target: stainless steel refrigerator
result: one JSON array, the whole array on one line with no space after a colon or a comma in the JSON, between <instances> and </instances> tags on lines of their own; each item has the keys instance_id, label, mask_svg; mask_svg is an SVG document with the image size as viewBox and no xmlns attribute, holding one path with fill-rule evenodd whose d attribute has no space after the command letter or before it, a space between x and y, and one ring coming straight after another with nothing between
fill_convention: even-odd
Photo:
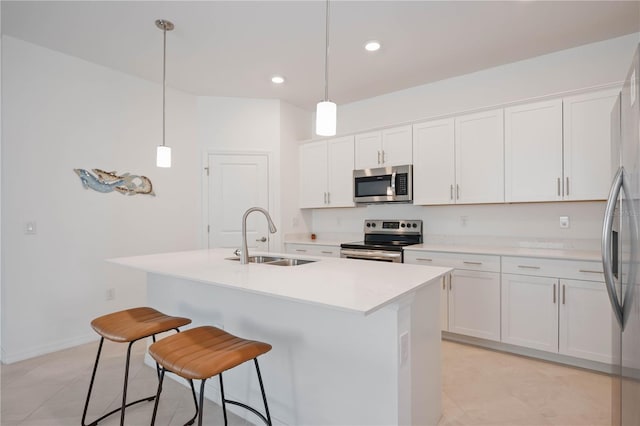
<instances>
[{"instance_id":1,"label":"stainless steel refrigerator","mask_svg":"<svg viewBox=\"0 0 640 426\"><path fill-rule=\"evenodd\" d=\"M639 239L640 217L640 123L640 47L637 48L623 87L611 114L612 150L615 174L605 212L602 239L602 254L606 285L614 317L613 330L614 377L612 387L612 425L640 426L640 309L639 292L640 276L638 269L640 265Z\"/></svg>"}]
</instances>

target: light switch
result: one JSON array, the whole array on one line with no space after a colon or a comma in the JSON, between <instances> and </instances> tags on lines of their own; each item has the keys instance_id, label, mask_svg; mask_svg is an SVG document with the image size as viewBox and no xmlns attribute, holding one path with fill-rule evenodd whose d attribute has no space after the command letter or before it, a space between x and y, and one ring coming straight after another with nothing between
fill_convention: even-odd
<instances>
[{"instance_id":1,"label":"light switch","mask_svg":"<svg viewBox=\"0 0 640 426\"><path fill-rule=\"evenodd\" d=\"M28 221L30 222L26 222L24 228L24 233L28 235L35 235L37 230L36 222L34 221Z\"/></svg>"}]
</instances>

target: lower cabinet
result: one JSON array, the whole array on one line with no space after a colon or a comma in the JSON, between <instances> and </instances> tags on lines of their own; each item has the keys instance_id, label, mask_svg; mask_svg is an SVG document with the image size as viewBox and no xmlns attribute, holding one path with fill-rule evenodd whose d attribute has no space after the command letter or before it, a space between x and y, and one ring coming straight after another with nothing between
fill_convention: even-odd
<instances>
[{"instance_id":1,"label":"lower cabinet","mask_svg":"<svg viewBox=\"0 0 640 426\"><path fill-rule=\"evenodd\" d=\"M605 363L612 363L612 316L604 282L599 280L601 276L601 266L596 262L584 262L542 259L503 257L503 271L520 273L502 273L502 342ZM597 280L572 279L577 276ZM557 278L563 276L572 278Z\"/></svg>"},{"instance_id":2,"label":"lower cabinet","mask_svg":"<svg viewBox=\"0 0 640 426\"><path fill-rule=\"evenodd\" d=\"M340 247L337 245L326 245L314 243L305 244L303 243L285 243L285 252L291 254L307 255L311 256L330 257L340 257Z\"/></svg>"},{"instance_id":3,"label":"lower cabinet","mask_svg":"<svg viewBox=\"0 0 640 426\"><path fill-rule=\"evenodd\" d=\"M404 263L419 264L429 266L442 266L455 268L455 270L445 276L441 284L441 312L442 316L441 325L442 330L489 340L500 341L500 256L452 253L444 252L424 252L407 250L404 254Z\"/></svg>"}]
</instances>

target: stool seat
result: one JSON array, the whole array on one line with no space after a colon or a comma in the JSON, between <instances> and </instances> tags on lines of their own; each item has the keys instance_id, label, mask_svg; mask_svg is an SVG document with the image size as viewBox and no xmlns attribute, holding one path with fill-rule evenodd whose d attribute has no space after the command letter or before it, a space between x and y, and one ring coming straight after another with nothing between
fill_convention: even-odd
<instances>
[{"instance_id":1,"label":"stool seat","mask_svg":"<svg viewBox=\"0 0 640 426\"><path fill-rule=\"evenodd\" d=\"M138 307L108 314L97 318L92 321L91 325L96 332L103 337L115 342L125 343L135 341L139 339L181 327L192 322L186 318L169 316L149 307Z\"/></svg>"},{"instance_id":2,"label":"stool seat","mask_svg":"<svg viewBox=\"0 0 640 426\"><path fill-rule=\"evenodd\" d=\"M164 366L167 370L187 379L207 379L215 376L225 371L257 357L271 350L271 345L261 342L243 339L230 334L218 328L210 326L203 326L184 331L161 340L149 346L149 353L159 365Z\"/></svg>"}]
</instances>

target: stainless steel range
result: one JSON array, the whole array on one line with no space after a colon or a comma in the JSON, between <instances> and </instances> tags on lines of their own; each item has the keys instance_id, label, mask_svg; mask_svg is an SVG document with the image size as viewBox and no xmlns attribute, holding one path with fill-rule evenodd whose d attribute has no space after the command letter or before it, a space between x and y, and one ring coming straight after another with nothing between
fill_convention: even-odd
<instances>
[{"instance_id":1,"label":"stainless steel range","mask_svg":"<svg viewBox=\"0 0 640 426\"><path fill-rule=\"evenodd\" d=\"M341 244L341 258L359 259L403 263L403 247L414 244L418 244L423 242L423 236L422 231L423 227L422 220L365 220L364 227L364 241Z\"/></svg>"}]
</instances>

